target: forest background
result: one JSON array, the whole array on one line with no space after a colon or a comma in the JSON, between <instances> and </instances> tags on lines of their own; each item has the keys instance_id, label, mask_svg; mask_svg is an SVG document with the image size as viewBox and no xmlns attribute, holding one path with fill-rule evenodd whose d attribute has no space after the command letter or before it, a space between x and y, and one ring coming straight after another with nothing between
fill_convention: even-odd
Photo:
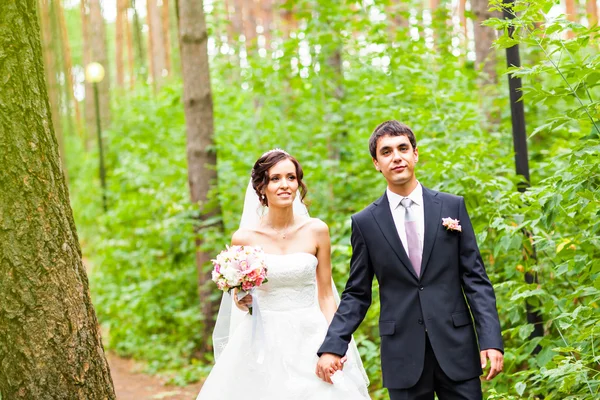
<instances>
[{"instance_id":1,"label":"forest background","mask_svg":"<svg viewBox=\"0 0 600 400\"><path fill-rule=\"evenodd\" d=\"M415 130L420 149L419 180L426 186L465 197L488 272L496 290L506 349L504 374L484 386L486 398L596 398L600 393L599 312L600 295L599 186L600 66L596 0L548 0L516 1L509 10L515 19L503 19L501 3L477 0L423 1L244 0L204 1L207 64L186 65L186 28L203 21L186 19L184 0L81 0L38 0L43 52L53 122L83 253L88 269L93 303L102 327L104 346L120 355L145 362L149 373L166 374L175 385L203 379L212 366L210 334L220 294L208 279L210 261L225 245L237 227L252 163L266 150L280 146L298 158L305 171L310 212L330 225L335 283L341 291L348 273L350 216L381 195L386 185L372 167L366 143L376 124L391 118L403 121ZM523 180L515 172L507 73L521 78L529 149L530 189L519 192ZM379 370L378 297L375 283L374 303L355 336L371 381L372 398L385 398ZM98 172L99 150L93 86L84 77L84 67L93 60L103 64L107 75L97 86L106 186L103 190ZM504 49L518 44L523 66L507 69ZM188 101L184 93L199 89L201 102Z\"/></svg>"}]
</instances>

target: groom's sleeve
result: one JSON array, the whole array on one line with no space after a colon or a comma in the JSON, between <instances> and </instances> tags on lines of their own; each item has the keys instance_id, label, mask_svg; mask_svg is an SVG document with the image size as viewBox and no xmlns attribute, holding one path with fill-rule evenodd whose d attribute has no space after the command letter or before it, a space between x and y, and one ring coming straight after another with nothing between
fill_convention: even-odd
<instances>
[{"instance_id":1,"label":"groom's sleeve","mask_svg":"<svg viewBox=\"0 0 600 400\"><path fill-rule=\"evenodd\" d=\"M500 325L496 305L496 299L493 287L488 277L477 245L474 231L466 209L464 199L460 197L459 220L462 227L462 233L460 241L460 264L463 289L467 299L474 318L480 350L493 349L504 351Z\"/></svg>"},{"instance_id":2,"label":"groom's sleeve","mask_svg":"<svg viewBox=\"0 0 600 400\"><path fill-rule=\"evenodd\" d=\"M337 311L330 325L325 339L318 351L319 356L324 353L332 353L341 356L345 355L352 335L364 318L371 303L372 295L372 282L374 273L364 239L357 222L352 217L352 226L351 243L353 252L351 258L349 278L344 291Z\"/></svg>"}]
</instances>

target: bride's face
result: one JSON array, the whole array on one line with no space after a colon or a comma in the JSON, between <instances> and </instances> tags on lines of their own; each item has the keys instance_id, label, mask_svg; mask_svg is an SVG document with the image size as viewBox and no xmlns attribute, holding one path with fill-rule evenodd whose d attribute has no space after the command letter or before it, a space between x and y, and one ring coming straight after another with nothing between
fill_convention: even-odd
<instances>
[{"instance_id":1,"label":"bride's face","mask_svg":"<svg viewBox=\"0 0 600 400\"><path fill-rule=\"evenodd\" d=\"M275 206L283 207L292 205L293 201L297 194L298 188L298 180L296 168L293 162L288 159L285 159L276 164L268 170L269 181L267 187L266 185L265 193L270 207Z\"/></svg>"}]
</instances>

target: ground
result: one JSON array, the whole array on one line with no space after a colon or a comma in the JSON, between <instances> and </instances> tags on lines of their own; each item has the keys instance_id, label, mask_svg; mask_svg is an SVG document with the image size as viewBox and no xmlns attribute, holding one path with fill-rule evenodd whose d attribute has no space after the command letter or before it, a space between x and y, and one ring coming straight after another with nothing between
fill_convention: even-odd
<instances>
[{"instance_id":1,"label":"ground","mask_svg":"<svg viewBox=\"0 0 600 400\"><path fill-rule=\"evenodd\" d=\"M195 400L202 384L198 383L184 387L170 386L165 386L164 380L158 377L144 374L140 372L141 367L133 360L121 358L116 355L111 353L106 353L109 363L116 394L117 400L153 400L157 399L176 400Z\"/></svg>"}]
</instances>

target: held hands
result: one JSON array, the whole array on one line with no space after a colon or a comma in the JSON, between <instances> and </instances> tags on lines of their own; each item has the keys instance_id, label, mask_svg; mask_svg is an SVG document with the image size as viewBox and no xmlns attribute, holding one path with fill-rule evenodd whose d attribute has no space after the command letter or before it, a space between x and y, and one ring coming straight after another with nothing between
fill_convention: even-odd
<instances>
[{"instance_id":1,"label":"held hands","mask_svg":"<svg viewBox=\"0 0 600 400\"><path fill-rule=\"evenodd\" d=\"M238 300L238 289L236 288L237 289L233 289L232 297L234 301L236 306L242 311L248 312L249 308L252 304L252 295L248 294L245 296L240 300Z\"/></svg>"},{"instance_id":2,"label":"held hands","mask_svg":"<svg viewBox=\"0 0 600 400\"><path fill-rule=\"evenodd\" d=\"M493 349L489 349L480 351L481 368L485 369L487 362L488 357L490 361L490 370L488 376L484 379L488 381L492 380L496 376L503 370L503 354L499 350Z\"/></svg>"},{"instance_id":3,"label":"held hands","mask_svg":"<svg viewBox=\"0 0 600 400\"><path fill-rule=\"evenodd\" d=\"M320 356L315 372L317 376L324 381L328 383L333 384L331 377L337 370L343 370L343 364L347 361L347 356L341 357L338 355L330 353L325 353Z\"/></svg>"}]
</instances>

